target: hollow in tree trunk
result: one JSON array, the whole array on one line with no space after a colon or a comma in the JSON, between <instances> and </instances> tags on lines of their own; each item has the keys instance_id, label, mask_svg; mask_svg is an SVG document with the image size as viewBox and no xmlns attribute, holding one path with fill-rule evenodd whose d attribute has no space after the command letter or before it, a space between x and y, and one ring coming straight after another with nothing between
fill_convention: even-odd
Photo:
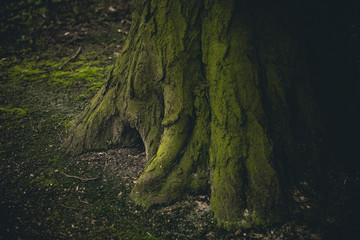
<instances>
[{"instance_id":1,"label":"hollow in tree trunk","mask_svg":"<svg viewBox=\"0 0 360 240\"><path fill-rule=\"evenodd\" d=\"M129 146L139 140L136 136L140 135L145 147L148 163L144 172L140 177L131 193L131 198L146 209L154 205L172 203L187 193L211 193L210 205L219 224L228 227L246 227L264 225L281 221L289 210L284 203L289 203L288 186L300 177L301 170L310 165L315 169L317 154L315 126L319 126L314 104L308 82L307 69L301 47L286 19L287 15L274 5L256 5L250 1L213 1L209 0L167 1L145 0L136 3L131 30L121 55L110 73L106 82L77 121L63 146L71 153L78 154L90 150L105 149L108 143L118 146ZM305 143L308 151L302 150Z\"/></svg>"}]
</instances>

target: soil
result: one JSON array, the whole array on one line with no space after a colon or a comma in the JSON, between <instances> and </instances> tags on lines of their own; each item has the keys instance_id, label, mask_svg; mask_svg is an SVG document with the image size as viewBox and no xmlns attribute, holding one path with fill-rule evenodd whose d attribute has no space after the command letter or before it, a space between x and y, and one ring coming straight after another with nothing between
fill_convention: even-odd
<instances>
[{"instance_id":1,"label":"soil","mask_svg":"<svg viewBox=\"0 0 360 240\"><path fill-rule=\"evenodd\" d=\"M339 223L351 214L342 212L340 207L349 203L349 197L328 196L338 203L330 212L322 216L323 221L312 222L295 216L283 225L257 229L227 231L217 226L210 209L208 195L185 196L179 201L169 206L154 207L146 212L133 204L128 195L146 164L143 146L136 148L118 148L109 143L108 149L98 152L91 152L76 157L64 156L61 145L77 115L85 108L89 100L100 87L122 48L131 24L131 1L96 1L87 4L88 9L96 9L88 19L78 22L69 17L64 19L62 24L46 24L39 30L30 32L26 35L18 34L21 40L2 44L0 50L0 179L0 239L324 239L331 238L330 227L341 228L345 225ZM331 184L341 187L339 194L353 190L359 179L355 177L333 172ZM298 189L294 189L294 199L299 205L299 211L312 211L311 201L305 197L300 185Z\"/></svg>"}]
</instances>

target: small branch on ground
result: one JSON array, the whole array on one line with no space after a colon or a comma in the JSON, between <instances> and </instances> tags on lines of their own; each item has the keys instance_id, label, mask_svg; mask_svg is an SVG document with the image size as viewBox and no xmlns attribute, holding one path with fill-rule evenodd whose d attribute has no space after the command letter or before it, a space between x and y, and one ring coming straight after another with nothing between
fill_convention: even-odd
<instances>
[{"instance_id":1,"label":"small branch on ground","mask_svg":"<svg viewBox=\"0 0 360 240\"><path fill-rule=\"evenodd\" d=\"M74 210L79 210L76 208L70 207L63 204L61 204L59 205L67 209Z\"/></svg>"},{"instance_id":2,"label":"small branch on ground","mask_svg":"<svg viewBox=\"0 0 360 240\"><path fill-rule=\"evenodd\" d=\"M79 199L80 202L83 203L87 204L91 206L92 204L89 203L89 202Z\"/></svg>"},{"instance_id":3,"label":"small branch on ground","mask_svg":"<svg viewBox=\"0 0 360 240\"><path fill-rule=\"evenodd\" d=\"M30 76L42 74L49 73L55 70L60 70L71 61L75 60L80 53L82 48L80 47L79 47L76 53L70 58L58 67L53 68L46 70L34 73L25 74L20 77L20 81L21 80L26 76ZM23 73L20 73L13 76L14 77L20 76ZM72 68L68 64L69 69L73 72L74 72Z\"/></svg>"},{"instance_id":4,"label":"small branch on ground","mask_svg":"<svg viewBox=\"0 0 360 240\"><path fill-rule=\"evenodd\" d=\"M70 178L74 178L82 181L91 181L99 179L99 176L94 178L82 178L77 176L71 175L69 175L63 172L59 172L62 174L66 177Z\"/></svg>"},{"instance_id":5,"label":"small branch on ground","mask_svg":"<svg viewBox=\"0 0 360 240\"><path fill-rule=\"evenodd\" d=\"M59 67L58 66L58 70L61 70L63 66L70 62L71 61L75 60L80 53L82 48L80 47L79 47L76 53Z\"/></svg>"},{"instance_id":6,"label":"small branch on ground","mask_svg":"<svg viewBox=\"0 0 360 240\"><path fill-rule=\"evenodd\" d=\"M138 158L142 156L145 156L146 153L144 152L139 154L135 156L134 157L134 158Z\"/></svg>"}]
</instances>

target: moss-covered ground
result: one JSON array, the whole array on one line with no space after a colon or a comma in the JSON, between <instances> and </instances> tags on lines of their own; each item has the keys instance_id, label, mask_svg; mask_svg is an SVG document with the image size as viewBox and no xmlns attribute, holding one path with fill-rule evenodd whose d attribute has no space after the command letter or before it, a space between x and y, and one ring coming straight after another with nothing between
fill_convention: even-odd
<instances>
[{"instance_id":1,"label":"moss-covered ground","mask_svg":"<svg viewBox=\"0 0 360 240\"><path fill-rule=\"evenodd\" d=\"M114 149L109 141L108 148L101 152L88 153L77 157L65 157L60 147L76 117L81 113L95 92L99 89L122 47L131 22L128 1L118 1L114 6L113 1L90 1L86 7L96 10L94 16L86 21L81 21L71 18L59 21L57 25L42 25L43 31L26 34L18 34L18 41L3 42L0 51L0 239L321 239L324 229L318 228L318 223L310 224L295 218L285 225L264 229L258 229L227 231L216 226L209 205L209 196L186 196L180 201L170 206L159 208L153 208L145 212L131 201L129 195L134 183L144 167L143 149ZM300 187L294 190L294 196L303 209L308 207L307 200ZM327 219L329 223L342 220L337 213ZM349 181L342 184L344 188L353 183ZM17 21L16 14L11 14L13 21ZM338 204L346 205L346 200ZM37 3L42 1L27 1Z\"/></svg>"}]
</instances>

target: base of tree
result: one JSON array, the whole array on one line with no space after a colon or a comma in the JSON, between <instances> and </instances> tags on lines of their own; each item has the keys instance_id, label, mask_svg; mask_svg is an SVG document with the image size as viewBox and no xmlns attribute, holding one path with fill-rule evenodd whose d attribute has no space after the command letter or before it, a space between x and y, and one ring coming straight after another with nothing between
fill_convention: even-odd
<instances>
[{"instance_id":1,"label":"base of tree","mask_svg":"<svg viewBox=\"0 0 360 240\"><path fill-rule=\"evenodd\" d=\"M211 192L211 208L219 224L228 228L262 226L279 222L285 218L291 207L283 207L290 202L290 186L298 182L304 169L310 166L316 171L316 162L320 158L318 138L321 127L309 82L304 56L299 42L289 29L291 24L286 21L288 15L275 5L265 13L264 6L258 7L249 2L229 1L226 5L210 1L189 1L185 3L174 1L144 1L139 1L134 14L132 28L123 51L106 82L72 129L70 137L64 144L71 152L77 154L89 150L105 148L109 143L119 146L133 145L141 137L145 147L147 158L147 165L132 191L131 196L136 203L147 209L155 205L172 203L187 193Z\"/></svg>"}]
</instances>

